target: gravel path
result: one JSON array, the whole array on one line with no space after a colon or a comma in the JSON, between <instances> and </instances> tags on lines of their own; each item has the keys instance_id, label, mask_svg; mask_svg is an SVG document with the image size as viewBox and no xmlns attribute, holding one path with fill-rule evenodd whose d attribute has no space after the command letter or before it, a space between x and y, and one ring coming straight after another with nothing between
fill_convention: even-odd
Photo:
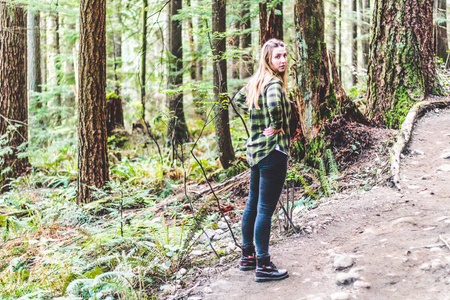
<instances>
[{"instance_id":1,"label":"gravel path","mask_svg":"<svg viewBox=\"0 0 450 300\"><path fill-rule=\"evenodd\" d=\"M311 233L288 238L271 247L271 252L276 266L289 269L290 277L280 282L254 283L254 272L242 272L238 270L236 261L227 271L213 275L209 282L196 288L189 299L316 299L450 299L450 109L429 112L417 122L411 141L402 158L400 170L402 192L383 186L374 188L367 192L361 191L338 195L301 218L300 223L312 227Z\"/></svg>"}]
</instances>

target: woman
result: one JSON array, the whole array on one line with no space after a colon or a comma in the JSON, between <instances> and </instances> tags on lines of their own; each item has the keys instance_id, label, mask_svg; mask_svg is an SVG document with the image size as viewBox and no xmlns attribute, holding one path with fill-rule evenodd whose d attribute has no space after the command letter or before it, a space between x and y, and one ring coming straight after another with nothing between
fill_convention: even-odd
<instances>
[{"instance_id":1,"label":"woman","mask_svg":"<svg viewBox=\"0 0 450 300\"><path fill-rule=\"evenodd\" d=\"M290 111L290 104L286 98L287 80L287 57L285 44L281 41L276 39L270 39L263 45L258 70L252 77L247 85L238 92L234 99L237 106L247 110L250 116L250 136L247 142L247 160L251 168L249 195L242 219L243 248L240 264L240 270L256 270L256 281L280 280L288 277L288 271L276 268L271 261L268 251L272 216L278 202L286 176L290 139L289 125Z\"/></svg>"}]
</instances>

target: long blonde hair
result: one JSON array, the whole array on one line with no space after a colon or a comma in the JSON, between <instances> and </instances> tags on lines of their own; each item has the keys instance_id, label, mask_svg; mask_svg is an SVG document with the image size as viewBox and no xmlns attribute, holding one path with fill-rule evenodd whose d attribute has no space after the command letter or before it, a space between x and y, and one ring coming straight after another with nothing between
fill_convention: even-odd
<instances>
[{"instance_id":1,"label":"long blonde hair","mask_svg":"<svg viewBox=\"0 0 450 300\"><path fill-rule=\"evenodd\" d=\"M261 53L258 70L251 78L248 84L246 89L247 93L246 102L250 111L252 108L260 109L258 102L259 96L262 92L265 86L275 77L279 78L282 82L283 88L286 92L287 88L287 68L281 73L273 69L271 65L272 54L274 49L280 47L286 47L283 41L274 38L269 40L263 45L261 49Z\"/></svg>"}]
</instances>

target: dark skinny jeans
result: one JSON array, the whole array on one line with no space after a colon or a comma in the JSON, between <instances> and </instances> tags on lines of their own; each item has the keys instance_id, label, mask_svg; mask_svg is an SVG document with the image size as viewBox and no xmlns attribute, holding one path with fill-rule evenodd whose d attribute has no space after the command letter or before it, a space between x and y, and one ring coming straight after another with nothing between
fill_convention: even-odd
<instances>
[{"instance_id":1,"label":"dark skinny jeans","mask_svg":"<svg viewBox=\"0 0 450 300\"><path fill-rule=\"evenodd\" d=\"M253 246L253 238L256 245L256 253L258 258L269 257L269 244L271 225L271 219L282 191L287 171L287 156L279 151L273 151L256 165L251 168L250 188L248 200L243 214L242 221L243 249L251 249Z\"/></svg>"}]
</instances>

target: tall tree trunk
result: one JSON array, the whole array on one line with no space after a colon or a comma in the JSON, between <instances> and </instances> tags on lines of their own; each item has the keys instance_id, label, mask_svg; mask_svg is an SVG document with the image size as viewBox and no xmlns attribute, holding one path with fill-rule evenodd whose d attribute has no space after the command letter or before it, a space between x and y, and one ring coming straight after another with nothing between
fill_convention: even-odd
<instances>
[{"instance_id":1,"label":"tall tree trunk","mask_svg":"<svg viewBox=\"0 0 450 300\"><path fill-rule=\"evenodd\" d=\"M232 60L231 74L231 78L234 79L239 79L240 77L240 60L236 55ZM239 20L234 21L234 31L235 33L233 39L233 47L237 50L240 46L240 29L241 25Z\"/></svg>"},{"instance_id":2,"label":"tall tree trunk","mask_svg":"<svg viewBox=\"0 0 450 300\"><path fill-rule=\"evenodd\" d=\"M47 71L47 66L48 56L47 51L42 51L41 54L41 81L43 86L42 87L42 91L46 89L45 87L48 83L47 78L48 80ZM47 18L45 13L41 11L40 26L41 32L47 32ZM47 39L46 34L42 35L41 34L40 40L41 48L46 50L47 46Z\"/></svg>"},{"instance_id":3,"label":"tall tree trunk","mask_svg":"<svg viewBox=\"0 0 450 300\"><path fill-rule=\"evenodd\" d=\"M106 104L105 90L106 86L106 0L80 0L80 29L79 76L78 111L78 203L87 203L93 200L91 185L101 189L109 179L109 166L107 152Z\"/></svg>"},{"instance_id":4,"label":"tall tree trunk","mask_svg":"<svg viewBox=\"0 0 450 300\"><path fill-rule=\"evenodd\" d=\"M440 94L442 90L437 78L434 60L432 23L433 17L433 0L411 0L399 1L377 0L375 1L368 75L368 101L367 105L369 116L378 123L387 125L392 128L399 128L412 104L423 99L430 94Z\"/></svg>"},{"instance_id":5,"label":"tall tree trunk","mask_svg":"<svg viewBox=\"0 0 450 300\"><path fill-rule=\"evenodd\" d=\"M113 57L114 61L113 65L114 69L114 87L113 89L115 94L120 97L121 91L121 78L119 74L122 67L122 35L119 29L118 30L118 25L122 24L121 17L121 0L115 0L114 3L115 7L114 12L115 22L118 24L114 27L113 38ZM123 115L122 118L123 120Z\"/></svg>"},{"instance_id":6,"label":"tall tree trunk","mask_svg":"<svg viewBox=\"0 0 450 300\"><path fill-rule=\"evenodd\" d=\"M182 0L172 0L169 4L169 54L168 63L169 67L168 78L168 89L178 89L183 83L183 76L182 71L183 67L182 22L178 20L174 20L174 18L182 8ZM173 94L168 94L167 100L170 113L170 117L167 136L169 140L170 145L181 144L188 140L189 135L184 114L183 99L183 91L179 91Z\"/></svg>"},{"instance_id":7,"label":"tall tree trunk","mask_svg":"<svg viewBox=\"0 0 450 300\"><path fill-rule=\"evenodd\" d=\"M0 140L0 148L11 150L0 157L0 192L6 190L10 178L15 178L27 174L30 168L28 157L17 157L20 152L24 151L23 144L28 142L28 116L27 95L26 78L27 74L26 67L26 42L27 36L24 9L20 6L13 6L7 1L0 1L0 136L6 135L6 140Z\"/></svg>"},{"instance_id":8,"label":"tall tree trunk","mask_svg":"<svg viewBox=\"0 0 450 300\"><path fill-rule=\"evenodd\" d=\"M283 4L284 3L280 2L273 8L268 12L267 7L267 2L260 2L259 5L260 34L260 42L261 46L268 40L272 38L276 38L282 40L283 40Z\"/></svg>"},{"instance_id":9,"label":"tall tree trunk","mask_svg":"<svg viewBox=\"0 0 450 300\"><path fill-rule=\"evenodd\" d=\"M334 55L336 55L336 11L337 7L336 2L335 0L331 0L330 3L330 18L328 40L328 48L330 52Z\"/></svg>"},{"instance_id":10,"label":"tall tree trunk","mask_svg":"<svg viewBox=\"0 0 450 300\"><path fill-rule=\"evenodd\" d=\"M352 0L352 31L352 50L351 48L352 57L351 62L352 60L352 74L351 78L353 86L357 83L357 72L358 58L357 51L358 53L357 32L357 0Z\"/></svg>"},{"instance_id":11,"label":"tall tree trunk","mask_svg":"<svg viewBox=\"0 0 450 300\"><path fill-rule=\"evenodd\" d=\"M251 29L251 21L250 4L244 1L241 14L242 21L241 26L243 33L241 40L241 48L247 52L243 56L243 61L241 71L241 79L249 78L253 73L253 67L251 51L252 38Z\"/></svg>"},{"instance_id":12,"label":"tall tree trunk","mask_svg":"<svg viewBox=\"0 0 450 300\"><path fill-rule=\"evenodd\" d=\"M227 67L226 60L224 57L226 50L226 41L223 35L226 31L226 0L213 0L212 5L212 21L213 43L213 80L215 99L215 113L216 111L215 126L216 138L220 163L225 169L231 166L231 162L236 158L233 150L229 124L228 103L229 98L227 94Z\"/></svg>"},{"instance_id":13,"label":"tall tree trunk","mask_svg":"<svg viewBox=\"0 0 450 300\"><path fill-rule=\"evenodd\" d=\"M146 107L146 69L147 47L147 18L148 0L143 0L142 13L142 28L141 45L142 49L141 58L141 72L140 77L141 93L142 116L142 120L145 121Z\"/></svg>"},{"instance_id":14,"label":"tall tree trunk","mask_svg":"<svg viewBox=\"0 0 450 300\"><path fill-rule=\"evenodd\" d=\"M36 101L36 97L32 94L41 92L41 84L42 86L41 77L41 58L40 35L40 13L38 12L28 11L27 18L27 26L28 30L27 35L27 53L28 61L27 65L28 73L28 83L29 89L31 93L30 97L33 102Z\"/></svg>"},{"instance_id":15,"label":"tall tree trunk","mask_svg":"<svg viewBox=\"0 0 450 300\"><path fill-rule=\"evenodd\" d=\"M436 41L436 55L440 58L445 62L447 57L448 42L447 35L447 12L446 14L447 6L447 0L437 0L437 16L436 33L435 37Z\"/></svg>"},{"instance_id":16,"label":"tall tree trunk","mask_svg":"<svg viewBox=\"0 0 450 300\"><path fill-rule=\"evenodd\" d=\"M368 68L369 56L369 50L370 28L370 0L363 0L363 5L361 9L362 11L362 16L361 37L362 46L363 60L363 66L366 70Z\"/></svg>"},{"instance_id":17,"label":"tall tree trunk","mask_svg":"<svg viewBox=\"0 0 450 300\"><path fill-rule=\"evenodd\" d=\"M52 101L51 105L57 107L61 107L61 95L59 87L60 83L60 65L61 67L60 58L61 54L60 49L59 22L59 12L52 12L48 17L48 23L49 25L47 33L49 49L48 68L48 75L49 73L48 83L51 87L54 97L52 97ZM61 120L61 115L58 114L56 119L58 125ZM58 2L56 2L56 8L58 8ZM61 110L57 109L55 111L59 112Z\"/></svg>"},{"instance_id":18,"label":"tall tree trunk","mask_svg":"<svg viewBox=\"0 0 450 300\"><path fill-rule=\"evenodd\" d=\"M338 36L338 48L339 52L338 61L338 69L339 79L342 83L342 30L342 0L338 0L338 23L339 27Z\"/></svg>"},{"instance_id":19,"label":"tall tree trunk","mask_svg":"<svg viewBox=\"0 0 450 300\"><path fill-rule=\"evenodd\" d=\"M324 28L324 11L323 0L296 0L294 8L295 17L296 43L298 55L298 63L294 65L295 70L294 75L294 95L298 106L299 118L302 133L308 143L317 137L325 120L329 119L337 114L341 114L347 119L351 121L365 122L364 118L354 104L347 97L340 84L336 69L334 62L328 53L325 41Z\"/></svg>"},{"instance_id":20,"label":"tall tree trunk","mask_svg":"<svg viewBox=\"0 0 450 300\"><path fill-rule=\"evenodd\" d=\"M187 30L189 46L190 54L190 66L189 68L190 70L189 75L190 73L190 77L194 82L196 79L196 64L195 45L193 31L193 20L191 16L190 15L187 19ZM191 0L186 0L187 3L186 3L189 8L191 8ZM194 92L193 90L193 97L195 98Z\"/></svg>"}]
</instances>

